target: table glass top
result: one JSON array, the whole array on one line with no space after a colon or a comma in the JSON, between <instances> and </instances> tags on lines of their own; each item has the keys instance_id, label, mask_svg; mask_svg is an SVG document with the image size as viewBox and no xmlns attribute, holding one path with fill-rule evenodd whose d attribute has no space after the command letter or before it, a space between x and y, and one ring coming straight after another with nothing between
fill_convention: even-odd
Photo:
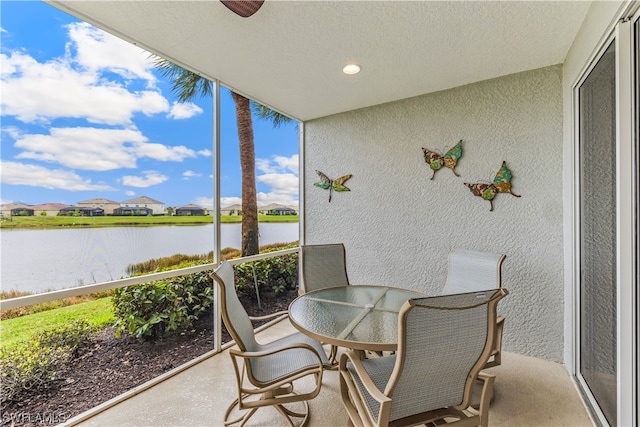
<instances>
[{"instance_id":1,"label":"table glass top","mask_svg":"<svg viewBox=\"0 0 640 427\"><path fill-rule=\"evenodd\" d=\"M403 289L379 286L365 286L357 285L324 289L304 294L292 302L289 308L289 316L295 326L326 342L356 349L383 350L394 350L397 344L397 321L399 309L408 299L426 296L421 293Z\"/></svg>"}]
</instances>

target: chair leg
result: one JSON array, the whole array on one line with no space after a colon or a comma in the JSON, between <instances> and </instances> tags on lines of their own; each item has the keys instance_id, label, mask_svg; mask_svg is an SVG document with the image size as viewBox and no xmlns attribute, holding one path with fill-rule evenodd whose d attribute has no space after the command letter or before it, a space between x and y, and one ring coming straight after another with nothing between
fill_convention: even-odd
<instances>
[{"instance_id":1,"label":"chair leg","mask_svg":"<svg viewBox=\"0 0 640 427\"><path fill-rule=\"evenodd\" d=\"M237 418L230 420L228 419L233 410L239 405L239 399L237 398L230 404L225 413L224 421L224 425L227 426L232 425L238 423L242 426L251 418L258 408L251 408L248 412L243 414ZM248 397L248 395L244 395L244 397Z\"/></svg>"},{"instance_id":2,"label":"chair leg","mask_svg":"<svg viewBox=\"0 0 640 427\"><path fill-rule=\"evenodd\" d=\"M333 345L331 345L330 353L329 356L329 360L332 366L333 365L337 365L338 361L337 360L337 346Z\"/></svg>"},{"instance_id":3,"label":"chair leg","mask_svg":"<svg viewBox=\"0 0 640 427\"><path fill-rule=\"evenodd\" d=\"M282 405L275 405L274 408L280 412L288 423L290 427L294 427L291 417L299 418L303 418L301 426L302 427L307 425L309 416L308 402L304 401L303 400L302 404L304 404L305 412L296 412L291 410L287 408Z\"/></svg>"},{"instance_id":4,"label":"chair leg","mask_svg":"<svg viewBox=\"0 0 640 427\"><path fill-rule=\"evenodd\" d=\"M224 420L224 425L227 426L239 423L239 427L243 427L259 408L272 406L283 416L290 427L295 427L290 417L299 418L303 418L300 427L306 426L309 418L309 409L307 401L293 402L302 404L304 408L303 412L298 412L288 408L281 404L260 406L244 409L240 409L241 404L241 400L250 397L250 394L244 393L242 397L234 400L226 410ZM296 394L287 387L283 387L261 395L258 401L272 398L276 396L288 394ZM239 412L246 410L247 412L229 421L229 416L237 407Z\"/></svg>"}]
</instances>

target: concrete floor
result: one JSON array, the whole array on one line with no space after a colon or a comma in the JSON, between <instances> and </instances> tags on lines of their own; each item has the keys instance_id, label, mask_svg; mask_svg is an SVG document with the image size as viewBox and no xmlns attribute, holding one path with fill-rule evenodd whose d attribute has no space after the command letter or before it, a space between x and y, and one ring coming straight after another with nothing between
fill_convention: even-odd
<instances>
[{"instance_id":1,"label":"concrete floor","mask_svg":"<svg viewBox=\"0 0 640 427\"><path fill-rule=\"evenodd\" d=\"M236 396L235 378L229 355L225 352L209 358L182 372L105 410L93 415L88 412L70 420L66 425L100 426L222 426L224 413L228 405ZM502 365L488 370L497 376L495 387L495 399L491 406L489 421L490 426L590 426L594 425L571 379L563 366L556 363L511 353L503 353ZM325 371L322 389L318 397L308 403L311 413L309 427L338 427L347 426L347 416L340 397L337 371ZM250 422L250 426L284 426L284 421L276 411L270 408L259 409ZM258 334L258 341L265 342L295 331L288 321L283 321Z\"/></svg>"}]
</instances>

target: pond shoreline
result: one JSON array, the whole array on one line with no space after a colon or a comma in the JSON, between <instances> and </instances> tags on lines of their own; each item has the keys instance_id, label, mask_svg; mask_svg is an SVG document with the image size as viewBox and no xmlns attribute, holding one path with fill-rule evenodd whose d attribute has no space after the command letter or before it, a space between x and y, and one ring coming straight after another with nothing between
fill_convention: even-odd
<instances>
[{"instance_id":1,"label":"pond shoreline","mask_svg":"<svg viewBox=\"0 0 640 427\"><path fill-rule=\"evenodd\" d=\"M81 228L124 227L132 226L139 227L172 225L179 226L189 226L213 224L213 216L170 216L115 217L111 216L97 217L60 217L16 216L8 219L4 216L0 224L0 230L5 229L48 229ZM298 223L299 215L259 215L259 223ZM242 220L242 216L221 216L220 224L239 224Z\"/></svg>"}]
</instances>

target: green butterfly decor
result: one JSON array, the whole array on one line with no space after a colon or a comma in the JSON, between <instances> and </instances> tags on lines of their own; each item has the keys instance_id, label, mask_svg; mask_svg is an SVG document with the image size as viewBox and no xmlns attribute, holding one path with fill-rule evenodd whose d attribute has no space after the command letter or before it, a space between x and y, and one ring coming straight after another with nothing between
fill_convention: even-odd
<instances>
[{"instance_id":1,"label":"green butterfly decor","mask_svg":"<svg viewBox=\"0 0 640 427\"><path fill-rule=\"evenodd\" d=\"M329 202L331 202L333 190L340 192L346 191L350 191L350 189L342 184L346 181L353 176L351 174L345 175L339 178L332 180L323 173L317 170L316 171L322 181L314 183L314 185L323 189L329 189Z\"/></svg>"},{"instance_id":2,"label":"green butterfly decor","mask_svg":"<svg viewBox=\"0 0 640 427\"><path fill-rule=\"evenodd\" d=\"M511 182L512 176L511 171L507 168L505 160L495 177L492 184L478 183L473 184L467 183L463 184L468 187L473 194L482 198L490 202L490 211L493 211L493 203L492 201L498 193L507 193L518 198L522 196L515 194L511 190Z\"/></svg>"},{"instance_id":3,"label":"green butterfly decor","mask_svg":"<svg viewBox=\"0 0 640 427\"><path fill-rule=\"evenodd\" d=\"M436 171L440 170L443 166L451 169L456 176L460 176L455 170L455 166L457 165L457 161L462 155L462 140L461 140L443 156L437 153L422 147L425 161L433 171L433 176L429 179L434 180Z\"/></svg>"}]
</instances>

